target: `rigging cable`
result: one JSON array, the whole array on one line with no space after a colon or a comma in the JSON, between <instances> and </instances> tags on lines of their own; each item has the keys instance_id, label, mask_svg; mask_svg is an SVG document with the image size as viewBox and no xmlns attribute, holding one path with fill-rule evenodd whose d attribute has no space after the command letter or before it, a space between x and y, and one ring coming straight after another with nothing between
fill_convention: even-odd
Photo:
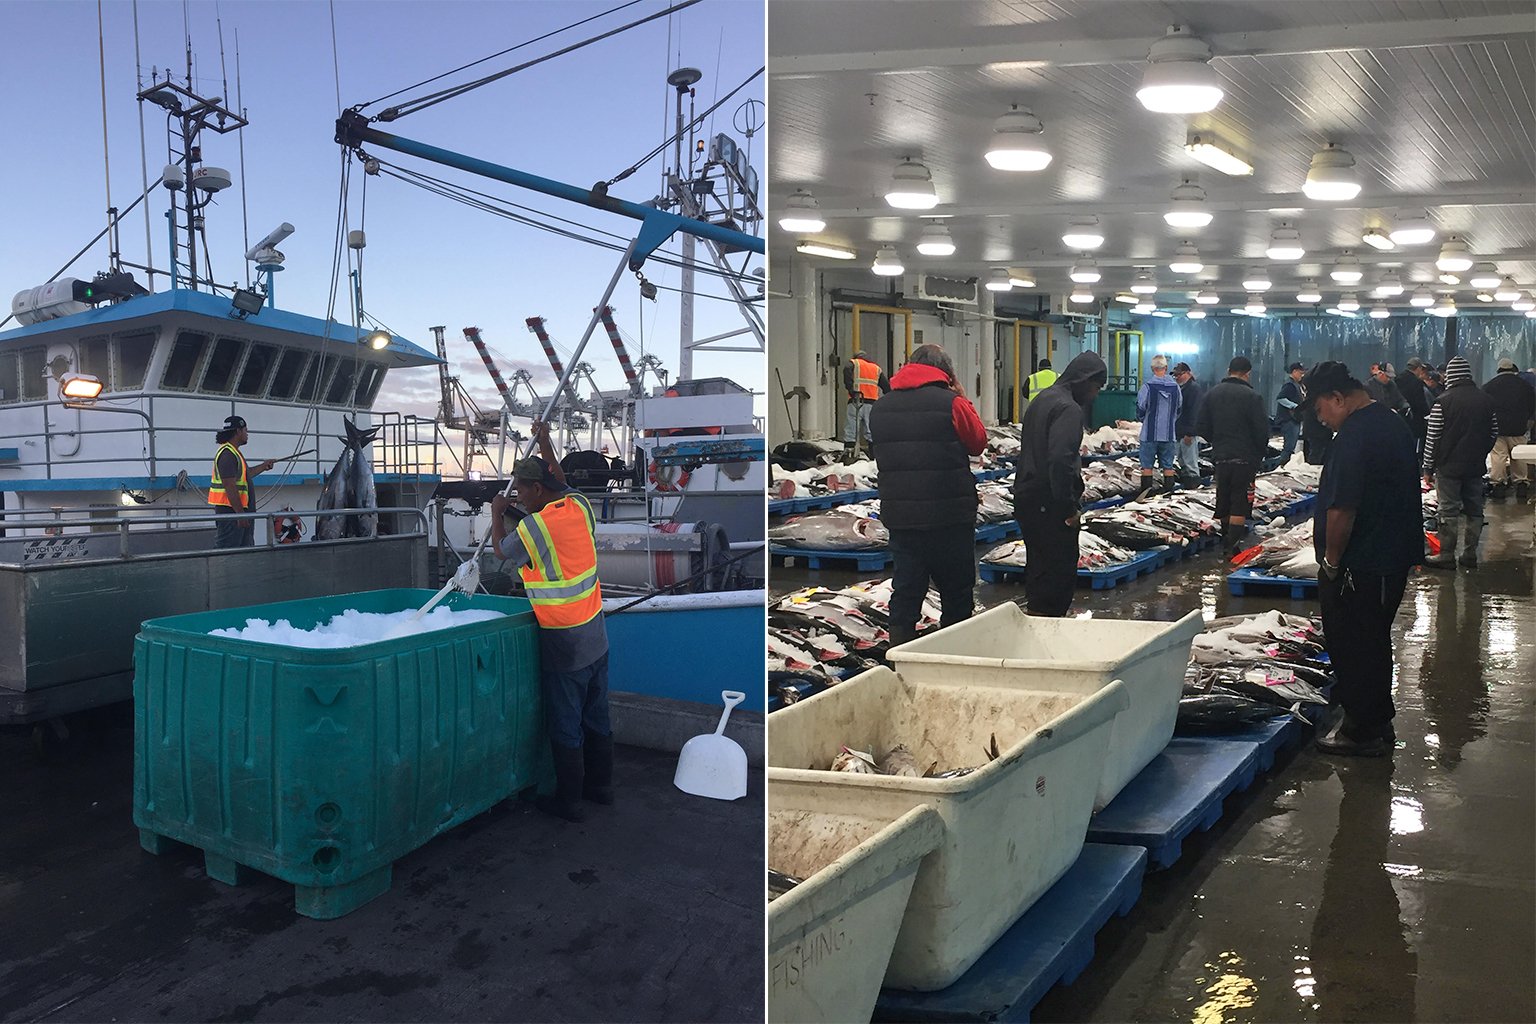
<instances>
[{"instance_id":1,"label":"rigging cable","mask_svg":"<svg viewBox=\"0 0 1536 1024\"><path fill-rule=\"evenodd\" d=\"M241 183L243 252L250 252L244 145L244 132L242 127L238 138ZM237 71L236 102L241 118L248 120L247 110L243 105L243 94L240 52L237 27L235 34L236 64ZM247 288L251 288L251 261L247 259L245 263Z\"/></svg>"},{"instance_id":2,"label":"rigging cable","mask_svg":"<svg viewBox=\"0 0 1536 1024\"><path fill-rule=\"evenodd\" d=\"M152 232L149 206L146 204L144 211L146 242L147 287L152 293L154 289L154 277ZM144 101L140 100L138 104L138 115L141 138L141 175L143 191L147 194L150 188L147 176L147 145L144 118ZM140 36L138 20L138 0L133 0L132 8L134 29L136 84L138 90L142 91L142 68L140 52Z\"/></svg>"},{"instance_id":3,"label":"rigging cable","mask_svg":"<svg viewBox=\"0 0 1536 1024\"><path fill-rule=\"evenodd\" d=\"M106 205L109 210L112 206L110 184L110 157L108 143L108 126L104 47L104 25L103 0L98 0L98 36L100 71L105 182L106 190ZM109 227L113 221L109 213Z\"/></svg>"},{"instance_id":4,"label":"rigging cable","mask_svg":"<svg viewBox=\"0 0 1536 1024\"><path fill-rule=\"evenodd\" d=\"M627 178L673 143L684 134L694 129L720 106L731 99L743 88L764 73L765 67L760 67L757 71L751 74L723 98L693 119L680 131L674 133L633 165L605 183L610 186ZM677 172L681 176L681 167Z\"/></svg>"}]
</instances>

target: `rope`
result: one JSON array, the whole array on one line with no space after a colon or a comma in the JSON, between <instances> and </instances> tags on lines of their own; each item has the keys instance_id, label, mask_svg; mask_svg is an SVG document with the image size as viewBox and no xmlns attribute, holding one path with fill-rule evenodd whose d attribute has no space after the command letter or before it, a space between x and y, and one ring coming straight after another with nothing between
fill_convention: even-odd
<instances>
[{"instance_id":1,"label":"rope","mask_svg":"<svg viewBox=\"0 0 1536 1024\"><path fill-rule=\"evenodd\" d=\"M693 119L679 132L675 132L649 153L634 164L607 182L610 186L625 179L662 152L684 134L688 133L699 125L717 109L747 85L764 73L765 67L760 67L724 97ZM681 174L680 167L677 173Z\"/></svg>"},{"instance_id":2,"label":"rope","mask_svg":"<svg viewBox=\"0 0 1536 1024\"><path fill-rule=\"evenodd\" d=\"M112 206L110 184L110 166L108 140L108 127L104 47L104 17L102 0L98 0L98 36L100 71L105 182L106 188L106 205L109 210Z\"/></svg>"}]
</instances>

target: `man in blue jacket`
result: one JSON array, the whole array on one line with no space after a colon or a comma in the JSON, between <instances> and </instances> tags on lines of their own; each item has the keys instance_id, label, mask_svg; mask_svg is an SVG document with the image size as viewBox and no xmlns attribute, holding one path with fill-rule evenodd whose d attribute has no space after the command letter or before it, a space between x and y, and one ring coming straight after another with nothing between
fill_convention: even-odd
<instances>
[{"instance_id":1,"label":"man in blue jacket","mask_svg":"<svg viewBox=\"0 0 1536 1024\"><path fill-rule=\"evenodd\" d=\"M1181 395L1181 409L1176 425L1176 432L1179 438L1179 452L1178 459L1181 481L1187 488L1199 487L1202 475L1199 464L1200 447L1196 426L1196 420L1199 404L1204 392L1203 386L1198 383L1188 362L1180 362L1173 367L1173 374L1180 387Z\"/></svg>"},{"instance_id":2,"label":"man in blue jacket","mask_svg":"<svg viewBox=\"0 0 1536 1024\"><path fill-rule=\"evenodd\" d=\"M1281 467L1289 462L1294 453L1301 434L1301 407L1306 393L1301 383L1306 369L1302 362L1293 362L1288 368L1288 379L1282 386L1277 396L1275 418L1284 442L1280 460Z\"/></svg>"},{"instance_id":3,"label":"man in blue jacket","mask_svg":"<svg viewBox=\"0 0 1536 1024\"><path fill-rule=\"evenodd\" d=\"M1140 443L1140 460L1142 495L1153 490L1154 465L1162 469L1162 489L1165 494L1173 491L1176 478L1175 461L1178 441L1177 424L1182 407L1182 394L1178 383L1169 375L1166 356L1156 355L1151 360L1152 376L1144 382L1138 394L1137 409L1141 420Z\"/></svg>"}]
</instances>

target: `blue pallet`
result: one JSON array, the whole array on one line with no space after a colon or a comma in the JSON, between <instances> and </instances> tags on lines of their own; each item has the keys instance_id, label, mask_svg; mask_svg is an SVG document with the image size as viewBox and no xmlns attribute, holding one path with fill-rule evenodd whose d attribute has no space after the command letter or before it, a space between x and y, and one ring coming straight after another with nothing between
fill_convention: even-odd
<instances>
[{"instance_id":1,"label":"blue pallet","mask_svg":"<svg viewBox=\"0 0 1536 1024\"><path fill-rule=\"evenodd\" d=\"M891 564L892 558L887 549L859 550L836 550L814 549L777 545L770 545L770 555L781 564L784 558L801 558L809 569L834 568L855 568L861 572L881 569Z\"/></svg>"},{"instance_id":2,"label":"blue pallet","mask_svg":"<svg viewBox=\"0 0 1536 1024\"><path fill-rule=\"evenodd\" d=\"M1012 474L1015 470L1011 467L984 470L974 471L974 476L978 482L983 482L1002 479Z\"/></svg>"},{"instance_id":3,"label":"blue pallet","mask_svg":"<svg viewBox=\"0 0 1536 1024\"><path fill-rule=\"evenodd\" d=\"M1161 556L1156 549L1140 553L1127 562L1119 563L1100 569L1079 569L1077 573L1079 584L1087 582L1093 590L1109 589L1153 571L1161 565Z\"/></svg>"},{"instance_id":4,"label":"blue pallet","mask_svg":"<svg viewBox=\"0 0 1536 1024\"><path fill-rule=\"evenodd\" d=\"M1139 448L1120 452L1116 452L1104 454L1095 454L1082 456L1082 460L1085 464L1094 462L1105 461L1110 461L1121 458L1130 458L1135 459L1139 457Z\"/></svg>"},{"instance_id":5,"label":"blue pallet","mask_svg":"<svg viewBox=\"0 0 1536 1024\"><path fill-rule=\"evenodd\" d=\"M1026 570L1024 566L1003 565L981 562L978 566L978 573L983 583L996 583L1009 581L1009 577L1017 577L1020 583Z\"/></svg>"},{"instance_id":6,"label":"blue pallet","mask_svg":"<svg viewBox=\"0 0 1536 1024\"><path fill-rule=\"evenodd\" d=\"M1282 591L1287 592L1292 599L1298 600L1317 597L1318 580L1271 575L1254 569L1240 568L1228 575L1228 585L1230 593L1235 596L1251 596Z\"/></svg>"},{"instance_id":7,"label":"blue pallet","mask_svg":"<svg viewBox=\"0 0 1536 1024\"><path fill-rule=\"evenodd\" d=\"M1309 515L1314 509L1317 499L1317 494L1310 494L1284 507L1278 514L1287 519Z\"/></svg>"},{"instance_id":8,"label":"blue pallet","mask_svg":"<svg viewBox=\"0 0 1536 1024\"><path fill-rule=\"evenodd\" d=\"M1313 723L1296 720L1294 716L1286 714L1232 733L1205 738L1225 741L1248 742L1256 744L1256 766L1258 771L1267 773L1273 766L1278 752L1287 745L1311 737L1314 733Z\"/></svg>"},{"instance_id":9,"label":"blue pallet","mask_svg":"<svg viewBox=\"0 0 1536 1024\"><path fill-rule=\"evenodd\" d=\"M798 693L801 700L818 694L829 688L829 683L806 681L802 682L779 685L769 684L770 688L767 699L767 708L770 713L787 706L777 692L785 687Z\"/></svg>"},{"instance_id":10,"label":"blue pallet","mask_svg":"<svg viewBox=\"0 0 1536 1024\"><path fill-rule=\"evenodd\" d=\"M1147 549L1147 553L1157 555L1156 567L1160 568L1180 559L1182 555L1182 545L1161 545L1153 548Z\"/></svg>"},{"instance_id":11,"label":"blue pallet","mask_svg":"<svg viewBox=\"0 0 1536 1024\"><path fill-rule=\"evenodd\" d=\"M1146 862L1145 850L1123 845L1108 846L1088 843L1067 873L954 984L938 992L922 993L882 990L873 1017L874 1021L1028 1021L1032 1010L1056 984L1071 984L1090 964L1094 955L1094 937L1113 916L1126 916L1139 899Z\"/></svg>"},{"instance_id":12,"label":"blue pallet","mask_svg":"<svg viewBox=\"0 0 1536 1024\"><path fill-rule=\"evenodd\" d=\"M873 500L878 497L878 491L874 489L864 489L829 493L822 495L783 499L775 499L768 502L769 515L786 515L830 509L843 505Z\"/></svg>"},{"instance_id":13,"label":"blue pallet","mask_svg":"<svg viewBox=\"0 0 1536 1024\"><path fill-rule=\"evenodd\" d=\"M1130 782L1110 804L1091 818L1087 838L1091 842L1139 846L1147 849L1152 866L1163 869L1179 859L1183 840L1197 830L1207 831L1222 817L1225 796L1250 787L1258 771L1260 740L1229 738L1218 739L1177 737Z\"/></svg>"},{"instance_id":14,"label":"blue pallet","mask_svg":"<svg viewBox=\"0 0 1536 1024\"><path fill-rule=\"evenodd\" d=\"M1217 546L1220 540L1219 536L1212 534L1200 534L1189 541L1182 549L1182 556L1187 557L1208 550Z\"/></svg>"},{"instance_id":15,"label":"blue pallet","mask_svg":"<svg viewBox=\"0 0 1536 1024\"><path fill-rule=\"evenodd\" d=\"M1002 522L981 524L976 527L975 533L977 543L996 542L1021 535L1021 529L1019 523L1015 520L1007 520Z\"/></svg>"},{"instance_id":16,"label":"blue pallet","mask_svg":"<svg viewBox=\"0 0 1536 1024\"><path fill-rule=\"evenodd\" d=\"M1129 500L1123 496L1118 496L1095 501L1084 506L1084 510L1095 510L1118 507L1124 504Z\"/></svg>"}]
</instances>

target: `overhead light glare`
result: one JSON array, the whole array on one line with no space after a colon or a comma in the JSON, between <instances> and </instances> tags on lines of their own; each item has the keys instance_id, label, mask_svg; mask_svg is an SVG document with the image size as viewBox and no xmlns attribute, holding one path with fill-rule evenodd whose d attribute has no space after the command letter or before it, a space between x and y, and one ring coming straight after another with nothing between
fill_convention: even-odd
<instances>
[{"instance_id":1,"label":"overhead light glare","mask_svg":"<svg viewBox=\"0 0 1536 1024\"><path fill-rule=\"evenodd\" d=\"M1490 303L1494 301L1494 295L1488 291L1484 290L1476 292L1476 298L1478 302Z\"/></svg>"},{"instance_id":2,"label":"overhead light glare","mask_svg":"<svg viewBox=\"0 0 1536 1024\"><path fill-rule=\"evenodd\" d=\"M1441 248L1436 264L1437 268L1442 271L1452 273L1459 273L1469 270L1473 264L1470 251L1465 241L1456 236L1449 236Z\"/></svg>"},{"instance_id":3,"label":"overhead light glare","mask_svg":"<svg viewBox=\"0 0 1536 1024\"><path fill-rule=\"evenodd\" d=\"M1075 284L1092 284L1100 281L1101 275L1094 261L1090 259L1085 259L1080 261L1069 270L1069 277Z\"/></svg>"},{"instance_id":4,"label":"overhead light glare","mask_svg":"<svg viewBox=\"0 0 1536 1024\"><path fill-rule=\"evenodd\" d=\"M1453 297L1448 294L1442 296L1434 306L1430 307L1429 312L1434 315L1444 318L1455 315L1457 311Z\"/></svg>"},{"instance_id":5,"label":"overhead light glare","mask_svg":"<svg viewBox=\"0 0 1536 1024\"><path fill-rule=\"evenodd\" d=\"M1170 311L1158 309L1154 309L1150 315L1157 318L1171 318L1175 315Z\"/></svg>"},{"instance_id":6,"label":"overhead light glare","mask_svg":"<svg viewBox=\"0 0 1536 1024\"><path fill-rule=\"evenodd\" d=\"M1014 107L994 122L993 134L985 159L994 169L1013 172L1041 171L1051 163L1052 155L1044 146L1040 138L1043 133L1043 124L1032 112Z\"/></svg>"},{"instance_id":7,"label":"overhead light glare","mask_svg":"<svg viewBox=\"0 0 1536 1024\"><path fill-rule=\"evenodd\" d=\"M1030 270L1016 269L1009 269L1010 282L1014 288L1026 289L1036 287L1036 277Z\"/></svg>"},{"instance_id":8,"label":"overhead light glare","mask_svg":"<svg viewBox=\"0 0 1536 1024\"><path fill-rule=\"evenodd\" d=\"M1266 269L1262 268L1253 268L1244 278L1242 283L1245 290L1249 292L1263 292L1271 288L1272 283Z\"/></svg>"},{"instance_id":9,"label":"overhead light glare","mask_svg":"<svg viewBox=\"0 0 1536 1024\"><path fill-rule=\"evenodd\" d=\"M1219 303L1219 295L1213 291L1203 290L1195 296L1195 301L1202 305L1213 305Z\"/></svg>"},{"instance_id":10,"label":"overhead light glare","mask_svg":"<svg viewBox=\"0 0 1536 1024\"><path fill-rule=\"evenodd\" d=\"M1468 282L1472 287L1482 289L1489 289L1497 287L1501 280L1496 267L1491 263L1477 263L1472 269Z\"/></svg>"},{"instance_id":11,"label":"overhead light glare","mask_svg":"<svg viewBox=\"0 0 1536 1024\"><path fill-rule=\"evenodd\" d=\"M1211 111L1219 104L1224 94L1218 76L1209 63L1211 55L1209 46L1183 26L1171 26L1165 36L1152 44L1137 97L1144 107L1151 112L1185 114Z\"/></svg>"},{"instance_id":12,"label":"overhead light glare","mask_svg":"<svg viewBox=\"0 0 1536 1024\"><path fill-rule=\"evenodd\" d=\"M1132 292L1139 295L1148 295L1156 293L1157 285L1151 274L1147 271L1141 271L1136 274L1130 287Z\"/></svg>"},{"instance_id":13,"label":"overhead light glare","mask_svg":"<svg viewBox=\"0 0 1536 1024\"><path fill-rule=\"evenodd\" d=\"M1174 257L1169 264L1169 269L1177 274L1186 275L1198 274L1205 267L1199 256L1198 248L1192 243L1186 242L1179 246Z\"/></svg>"},{"instance_id":14,"label":"overhead light glare","mask_svg":"<svg viewBox=\"0 0 1536 1024\"><path fill-rule=\"evenodd\" d=\"M1094 298L1093 294L1084 286L1077 286L1073 290L1069 297L1069 301L1076 304L1084 304L1092 302Z\"/></svg>"},{"instance_id":15,"label":"overhead light glare","mask_svg":"<svg viewBox=\"0 0 1536 1024\"><path fill-rule=\"evenodd\" d=\"M1334 202L1352 200L1362 191L1353 156L1347 151L1330 142L1326 148L1313 156L1303 191L1308 198L1319 201Z\"/></svg>"},{"instance_id":16,"label":"overhead light glare","mask_svg":"<svg viewBox=\"0 0 1536 1024\"><path fill-rule=\"evenodd\" d=\"M925 165L906 159L897 166L893 174L892 182L885 197L890 206L901 209L932 209L939 201L929 172Z\"/></svg>"},{"instance_id":17,"label":"overhead light glare","mask_svg":"<svg viewBox=\"0 0 1536 1024\"><path fill-rule=\"evenodd\" d=\"M1353 312L1360 309L1360 304L1354 293L1347 293L1342 295L1337 305L1339 309L1349 312Z\"/></svg>"},{"instance_id":18,"label":"overhead light glare","mask_svg":"<svg viewBox=\"0 0 1536 1024\"><path fill-rule=\"evenodd\" d=\"M1498 286L1494 294L1496 300L1502 302L1511 302L1519 297L1520 291L1510 276L1506 276Z\"/></svg>"},{"instance_id":19,"label":"overhead light glare","mask_svg":"<svg viewBox=\"0 0 1536 1024\"><path fill-rule=\"evenodd\" d=\"M904 267L894 247L884 246L878 250L871 268L876 275L891 277L901 275L904 271Z\"/></svg>"},{"instance_id":20,"label":"overhead light glare","mask_svg":"<svg viewBox=\"0 0 1536 1024\"><path fill-rule=\"evenodd\" d=\"M1187 310L1185 315L1188 319L1197 320L1206 318L1207 312L1202 308L1194 307Z\"/></svg>"},{"instance_id":21,"label":"overhead light glare","mask_svg":"<svg viewBox=\"0 0 1536 1024\"><path fill-rule=\"evenodd\" d=\"M816 242L803 241L796 245L796 251L803 254L841 260L852 260L857 257L857 253L849 249Z\"/></svg>"},{"instance_id":22,"label":"overhead light glare","mask_svg":"<svg viewBox=\"0 0 1536 1024\"><path fill-rule=\"evenodd\" d=\"M1320 291L1314 282L1309 280L1298 291L1296 298L1297 301L1302 303L1313 304L1320 302L1322 298Z\"/></svg>"},{"instance_id":23,"label":"overhead light glare","mask_svg":"<svg viewBox=\"0 0 1536 1024\"><path fill-rule=\"evenodd\" d=\"M1254 169L1252 165L1238 157L1222 144L1207 135L1194 134L1189 136L1185 146L1186 152L1195 159L1220 172L1232 176L1245 176L1253 174Z\"/></svg>"},{"instance_id":24,"label":"overhead light glare","mask_svg":"<svg viewBox=\"0 0 1536 1024\"><path fill-rule=\"evenodd\" d=\"M1515 300L1511 302L1511 309L1518 311L1529 311L1536 307L1536 303L1528 293L1522 292Z\"/></svg>"},{"instance_id":25,"label":"overhead light glare","mask_svg":"<svg viewBox=\"0 0 1536 1024\"><path fill-rule=\"evenodd\" d=\"M1213 215L1206 206L1206 196L1204 190L1191 178L1186 178L1173 192L1170 199L1170 206L1164 214L1165 221L1169 226L1178 227L1199 228L1207 226L1213 220Z\"/></svg>"},{"instance_id":26,"label":"overhead light glare","mask_svg":"<svg viewBox=\"0 0 1536 1024\"><path fill-rule=\"evenodd\" d=\"M987 290L995 292L1005 292L1011 290L1012 286L1011 277L1007 269L999 268L992 271L989 279L985 285Z\"/></svg>"},{"instance_id":27,"label":"overhead light glare","mask_svg":"<svg viewBox=\"0 0 1536 1024\"><path fill-rule=\"evenodd\" d=\"M1379 298L1394 297L1402 294L1404 287L1399 276L1395 274L1384 273L1381 277L1373 290L1373 295Z\"/></svg>"},{"instance_id":28,"label":"overhead light glare","mask_svg":"<svg viewBox=\"0 0 1536 1024\"><path fill-rule=\"evenodd\" d=\"M1134 294L1124 292L1115 294L1114 301L1132 305L1137 305L1141 303L1140 297Z\"/></svg>"},{"instance_id":29,"label":"overhead light glare","mask_svg":"<svg viewBox=\"0 0 1536 1024\"><path fill-rule=\"evenodd\" d=\"M1251 315L1260 314L1266 312L1266 307L1262 295L1255 294L1249 296L1244 308L1245 312Z\"/></svg>"},{"instance_id":30,"label":"overhead light glare","mask_svg":"<svg viewBox=\"0 0 1536 1024\"><path fill-rule=\"evenodd\" d=\"M1461 279L1457 274L1447 272L1439 274L1438 279L1443 284L1454 286L1462 284Z\"/></svg>"},{"instance_id":31,"label":"overhead light glare","mask_svg":"<svg viewBox=\"0 0 1536 1024\"><path fill-rule=\"evenodd\" d=\"M1369 316L1374 319L1384 319L1390 317L1390 311L1383 307L1378 306L1370 308Z\"/></svg>"},{"instance_id":32,"label":"overhead light glare","mask_svg":"<svg viewBox=\"0 0 1536 1024\"><path fill-rule=\"evenodd\" d=\"M940 257L952 255L956 248L948 229L941 223L932 223L926 227L916 248L921 255Z\"/></svg>"},{"instance_id":33,"label":"overhead light glare","mask_svg":"<svg viewBox=\"0 0 1536 1024\"><path fill-rule=\"evenodd\" d=\"M1090 217L1074 219L1062 236L1063 244L1076 251L1096 249L1104 243L1104 236L1098 225L1097 219Z\"/></svg>"},{"instance_id":34,"label":"overhead light glare","mask_svg":"<svg viewBox=\"0 0 1536 1024\"><path fill-rule=\"evenodd\" d=\"M1356 284L1362 279L1363 273L1358 258L1345 251L1336 261L1330 272L1331 279L1342 284Z\"/></svg>"},{"instance_id":35,"label":"overhead light glare","mask_svg":"<svg viewBox=\"0 0 1536 1024\"><path fill-rule=\"evenodd\" d=\"M1270 259L1281 261L1292 261L1300 259L1306 254L1299 231L1292 227L1282 225L1273 232L1266 254Z\"/></svg>"},{"instance_id":36,"label":"overhead light glare","mask_svg":"<svg viewBox=\"0 0 1536 1024\"><path fill-rule=\"evenodd\" d=\"M1422 287L1415 290L1411 296L1409 301L1412 306L1422 308L1428 308L1434 304L1434 297L1428 288Z\"/></svg>"},{"instance_id":37,"label":"overhead light glare","mask_svg":"<svg viewBox=\"0 0 1536 1024\"><path fill-rule=\"evenodd\" d=\"M1391 250L1395 248L1395 244L1389 236L1378 228L1373 227L1366 230L1362 235L1362 242L1378 250Z\"/></svg>"},{"instance_id":38,"label":"overhead light glare","mask_svg":"<svg viewBox=\"0 0 1536 1024\"><path fill-rule=\"evenodd\" d=\"M819 213L819 203L809 191L800 188L785 200L779 225L783 230L793 233L816 233L825 229L825 222Z\"/></svg>"},{"instance_id":39,"label":"overhead light glare","mask_svg":"<svg viewBox=\"0 0 1536 1024\"><path fill-rule=\"evenodd\" d=\"M1410 218L1400 221L1389 234L1390 240L1400 246L1417 245L1427 243L1435 237L1436 231L1434 226L1427 218L1423 216Z\"/></svg>"}]
</instances>

